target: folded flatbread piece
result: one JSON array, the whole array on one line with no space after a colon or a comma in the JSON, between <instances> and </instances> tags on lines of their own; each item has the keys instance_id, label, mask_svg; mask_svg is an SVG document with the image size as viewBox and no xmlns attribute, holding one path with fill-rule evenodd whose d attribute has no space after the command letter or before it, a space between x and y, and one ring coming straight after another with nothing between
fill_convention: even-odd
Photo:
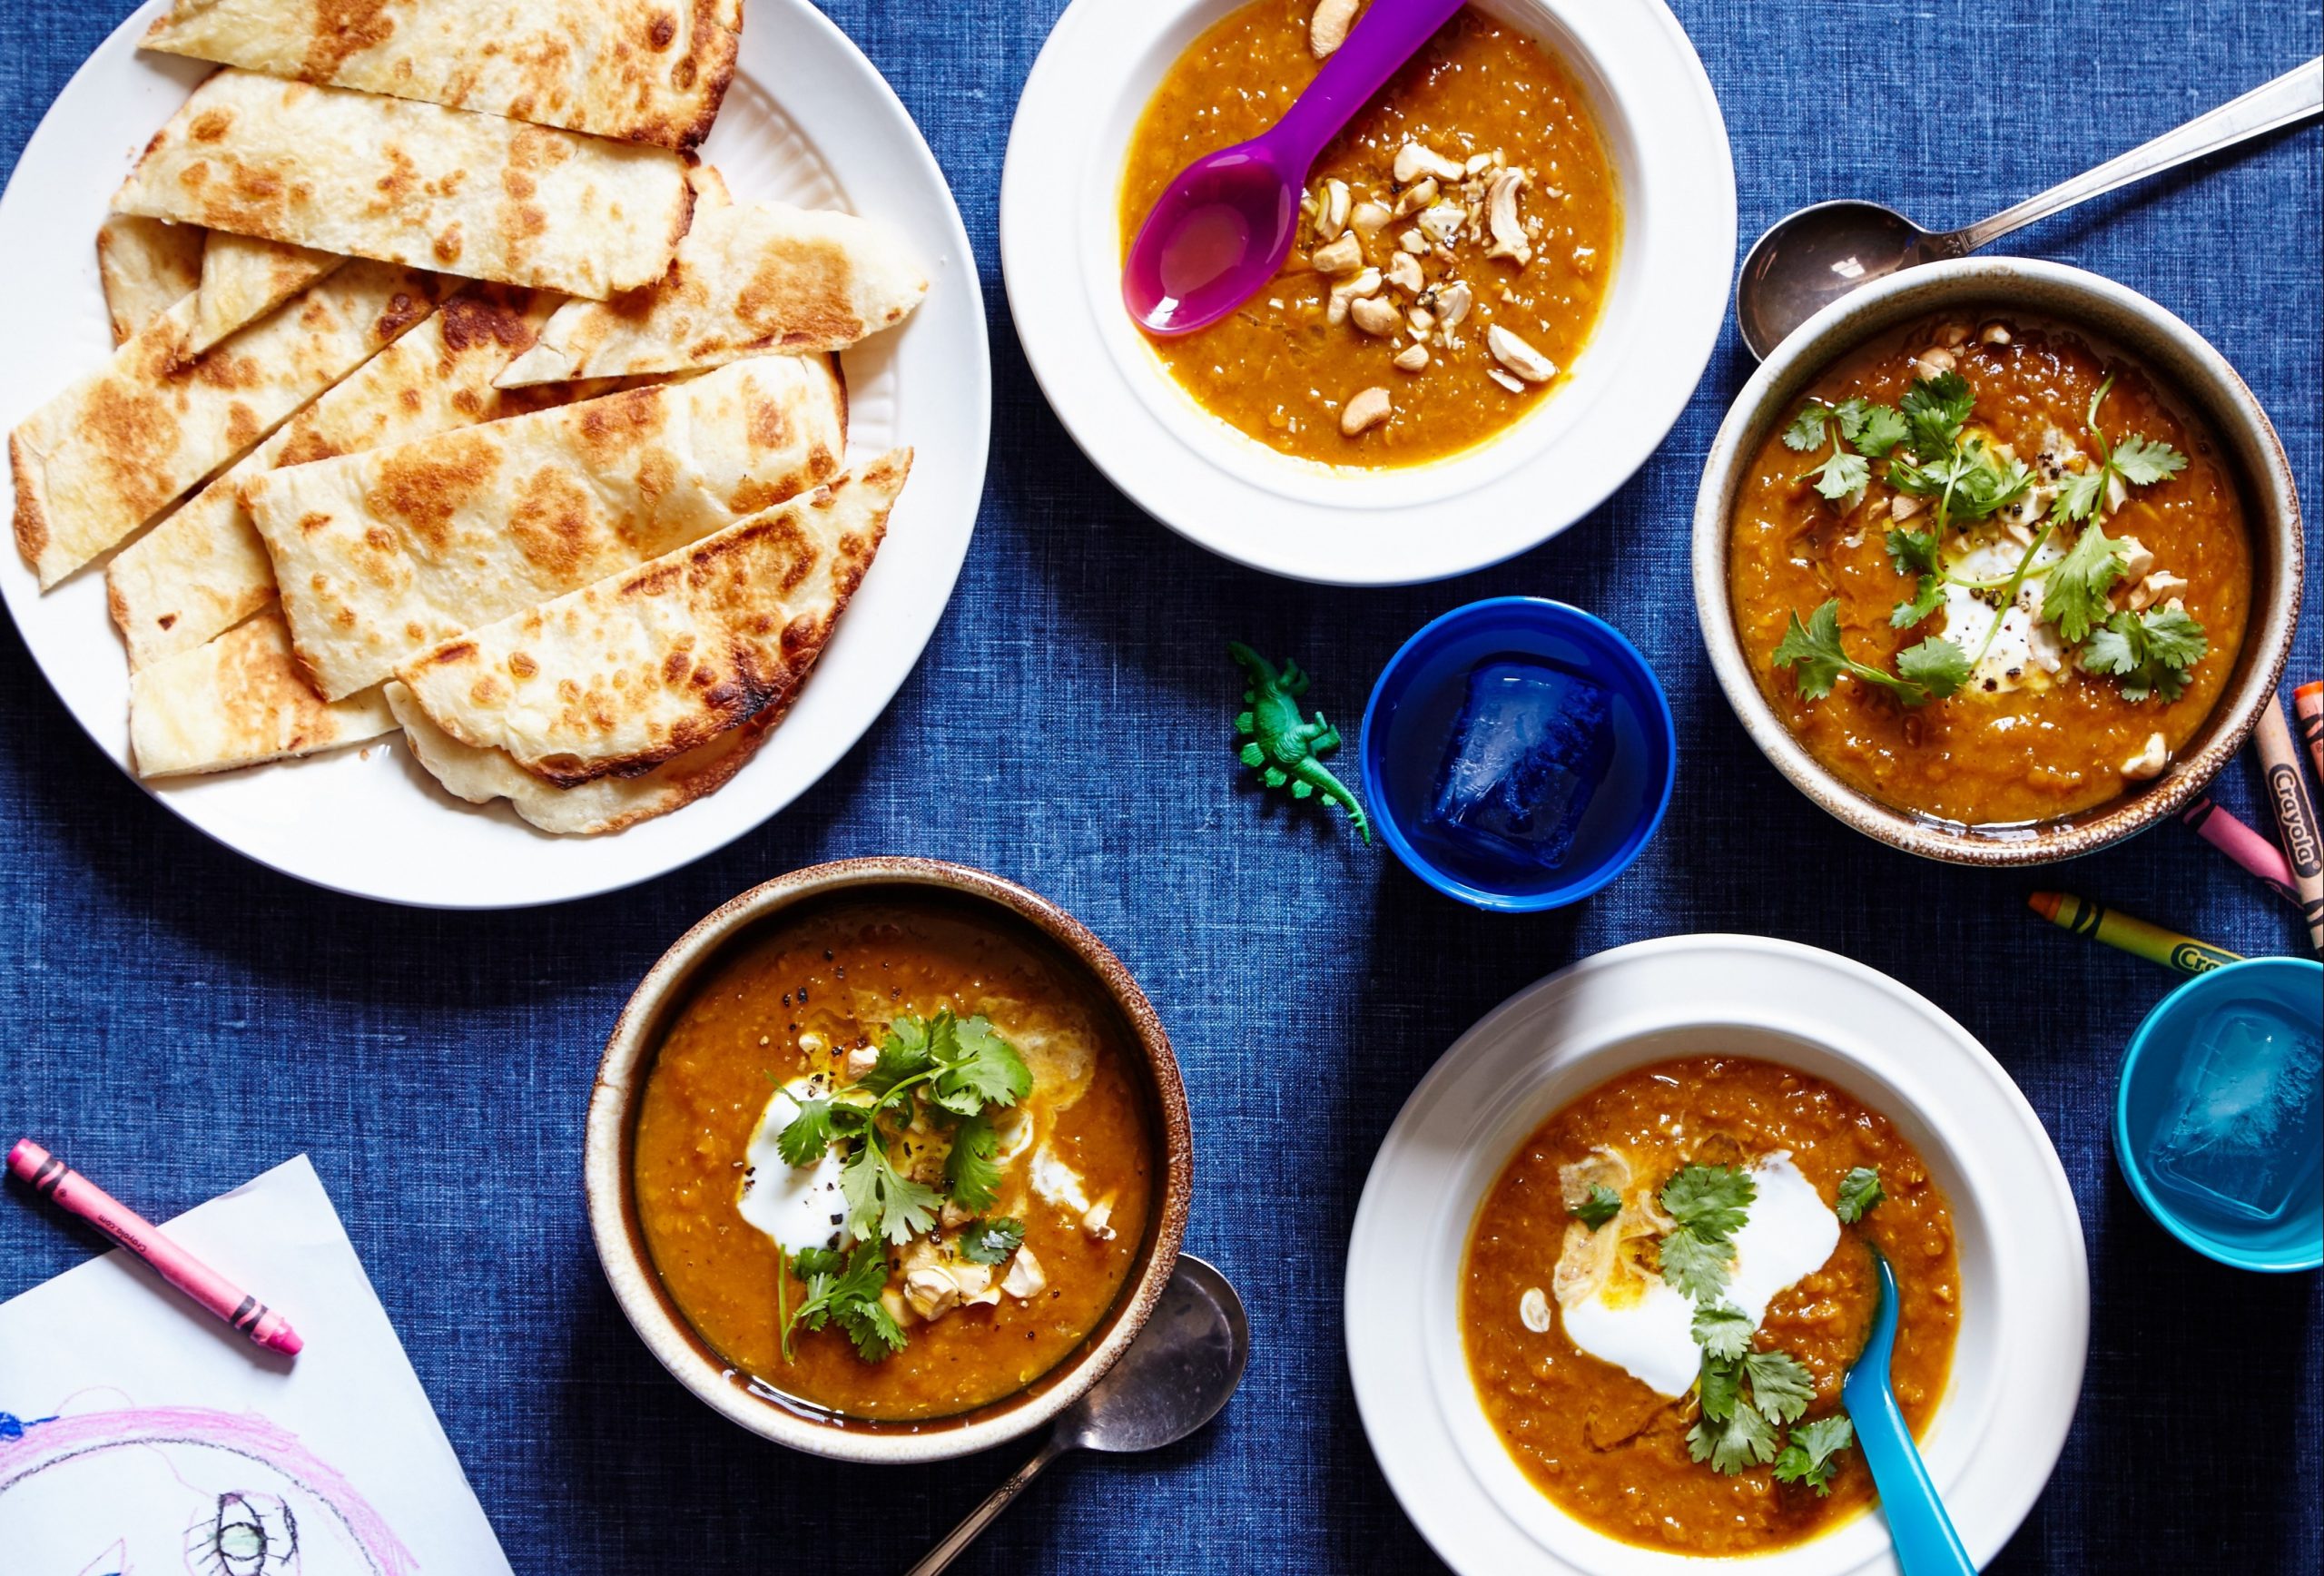
<instances>
[{"instance_id":1,"label":"folded flatbread piece","mask_svg":"<svg viewBox=\"0 0 2324 1576\"><path fill-rule=\"evenodd\" d=\"M191 222L311 248L594 297L640 287L662 276L687 227L694 197L681 157L665 149L612 141L414 101L286 82L229 67L202 83L151 143L113 203L114 211Z\"/></svg>"},{"instance_id":2,"label":"folded flatbread piece","mask_svg":"<svg viewBox=\"0 0 2324 1576\"><path fill-rule=\"evenodd\" d=\"M20 424L10 436L16 546L46 587L115 544L207 475L237 458L306 403L429 314L446 285L438 277L378 262L338 269L264 319L191 361L178 355L194 320L196 298L189 295L117 350L108 365L81 379Z\"/></svg>"},{"instance_id":3,"label":"folded flatbread piece","mask_svg":"<svg viewBox=\"0 0 2324 1576\"><path fill-rule=\"evenodd\" d=\"M551 389L507 394L490 387L495 372L530 344L563 296L476 282L449 298L437 312L325 393L268 439L114 557L105 571L109 606L126 641L133 667L200 645L275 599L272 561L240 501L241 484L271 469L401 443L534 408Z\"/></svg>"},{"instance_id":4,"label":"folded flatbread piece","mask_svg":"<svg viewBox=\"0 0 2324 1576\"><path fill-rule=\"evenodd\" d=\"M99 227L96 242L100 274L114 343L117 348L199 286L206 231L198 226L172 224L162 221L126 215L110 215Z\"/></svg>"},{"instance_id":5,"label":"folded flatbread piece","mask_svg":"<svg viewBox=\"0 0 2324 1576\"><path fill-rule=\"evenodd\" d=\"M578 378L708 368L765 350L805 353L835 351L901 321L923 298L929 283L901 233L884 222L837 212L806 211L771 202L699 207L670 272L654 285L603 301L576 300L563 307L543 332L538 346L509 367L499 381L505 387Z\"/></svg>"},{"instance_id":6,"label":"folded flatbread piece","mask_svg":"<svg viewBox=\"0 0 2324 1576\"><path fill-rule=\"evenodd\" d=\"M643 821L669 813L723 787L756 752L781 716L773 708L635 777L607 776L570 788L556 787L517 766L503 751L471 749L435 727L402 684L390 680L384 687L389 705L416 759L452 794L478 805L506 798L518 815L540 830L561 835L595 835L619 832Z\"/></svg>"},{"instance_id":7,"label":"folded flatbread piece","mask_svg":"<svg viewBox=\"0 0 2324 1576\"><path fill-rule=\"evenodd\" d=\"M692 148L707 133L733 74L742 21L742 0L181 0L146 33L143 46L305 81L419 100L675 149Z\"/></svg>"},{"instance_id":8,"label":"folded flatbread piece","mask_svg":"<svg viewBox=\"0 0 2324 1576\"><path fill-rule=\"evenodd\" d=\"M506 753L517 764L564 787L645 768L677 756L793 699L879 549L892 504L909 472L911 451L897 449L790 503L643 566L443 642L404 665L397 675L434 724L462 744Z\"/></svg>"},{"instance_id":9,"label":"folded flatbread piece","mask_svg":"<svg viewBox=\"0 0 2324 1576\"><path fill-rule=\"evenodd\" d=\"M314 693L293 661L287 628L271 609L202 645L138 670L132 677L130 719L133 756L141 777L225 771L355 744L391 732L398 725L378 687L330 704Z\"/></svg>"},{"instance_id":10,"label":"folded flatbread piece","mask_svg":"<svg viewBox=\"0 0 2324 1576\"><path fill-rule=\"evenodd\" d=\"M347 261L346 257L222 231L211 231L202 255L196 318L182 353L189 356L200 354Z\"/></svg>"},{"instance_id":11,"label":"folded flatbread piece","mask_svg":"<svg viewBox=\"0 0 2324 1576\"><path fill-rule=\"evenodd\" d=\"M822 358L766 357L736 363L685 383L655 385L387 448L267 472L244 484L243 501L270 551L298 653L325 696L335 699L369 686L435 643L694 542L836 475L844 451L844 397L831 364Z\"/></svg>"}]
</instances>

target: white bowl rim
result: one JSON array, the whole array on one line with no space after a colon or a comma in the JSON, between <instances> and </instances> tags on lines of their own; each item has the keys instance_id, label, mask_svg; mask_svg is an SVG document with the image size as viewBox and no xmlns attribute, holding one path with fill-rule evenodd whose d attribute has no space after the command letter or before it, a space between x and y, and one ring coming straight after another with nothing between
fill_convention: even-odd
<instances>
[{"instance_id":1,"label":"white bowl rim","mask_svg":"<svg viewBox=\"0 0 2324 1576\"><path fill-rule=\"evenodd\" d=\"M1579 961L1512 995L1460 1038L1416 1088L1382 1144L1359 1204L1348 1249L1344 1310L1350 1371L1360 1416L1391 1488L1439 1555L1462 1572L1533 1571L1566 1576L1653 1576L1730 1564L1640 1548L1594 1532L1560 1510L1521 1475L1483 1418L1460 1349L1455 1312L1472 1211L1516 1143L1567 1099L1624 1069L1670 1055L1710 1053L1687 1035L1760 1035L1796 1041L1795 1052L1776 1054L1849 1088L1898 1124L1949 1190L1959 1246L1965 1310L1950 1384L1924 1446L1973 1558L1994 1556L2030 1511L2062 1449L2078 1401L2090 1325L2088 1270L2081 1224L2062 1166L2042 1124L2007 1074L1974 1038L1925 999L1869 967L1817 949L1753 935L1698 934L1632 943ZM1884 1525L1866 1513L1807 1542L1750 1558L1771 1576L1839 1576L1896 1570Z\"/></svg>"},{"instance_id":2,"label":"white bowl rim","mask_svg":"<svg viewBox=\"0 0 2324 1576\"><path fill-rule=\"evenodd\" d=\"M1096 1384L1134 1341L1177 1266L1193 1190L1191 1136L1183 1082L1158 1016L1118 957L1056 903L1005 878L949 862L916 857L862 857L805 867L754 886L717 908L678 938L641 980L611 1031L594 1084L584 1128L583 1180L586 1208L601 1266L625 1315L653 1355L698 1400L753 1433L808 1453L864 1464L916 1464L955 1459L1017 1439L1048 1423ZM628 1161L635 1097L651 1068L666 1010L734 936L770 914L825 893L918 885L991 903L1045 933L1114 1000L1154 1074L1157 1147L1167 1154L1153 1202L1156 1241L1118 1292L1102 1339L1035 1381L1032 1388L958 1418L931 1419L921 1425L833 1423L750 1385L714 1355L671 1302L635 1225Z\"/></svg>"},{"instance_id":3,"label":"white bowl rim","mask_svg":"<svg viewBox=\"0 0 2324 1576\"><path fill-rule=\"evenodd\" d=\"M1879 280L1822 309L1772 352L1737 395L1706 457L1693 516L1692 566L1699 621L1713 670L1746 733L1777 769L1820 807L1856 831L1922 857L1988 868L2043 863L2090 852L2142 831L2186 805L2231 757L2273 695L2296 637L2304 583L2305 545L2295 479L2279 438L2263 408L2227 360L2195 330L2160 303L2102 275L2038 259L1974 257L1930 263ZM1801 745L1761 694L1736 631L1727 577L1726 552L1736 488L1768 426L1832 362L1867 340L1917 316L1974 301L2064 321L2116 342L2160 372L2212 426L2240 471L2256 568L2251 610L2236 673L2186 747L2152 784L2072 816L2035 824L2014 838L1983 835L1892 808L1844 783Z\"/></svg>"},{"instance_id":4,"label":"white bowl rim","mask_svg":"<svg viewBox=\"0 0 2324 1576\"><path fill-rule=\"evenodd\" d=\"M1344 586L1413 584L1481 569L1538 546L1592 511L1657 449L1698 386L1723 323L1737 218L1732 157L1714 91L1688 36L1661 0L1475 0L1482 9L1551 44L1588 91L1623 189L1624 231L1613 285L1599 327L1562 389L1519 423L1475 448L1431 464L1378 471L1326 467L1284 457L1199 409L1162 369L1119 305L1118 187L1127 140L1160 76L1201 28L1235 7L1236 0L1072 0L1036 60L1019 103L1001 177L999 227L1004 277L1020 343L1051 407L1087 455L1131 499L1179 534L1231 560L1293 578Z\"/></svg>"}]
</instances>

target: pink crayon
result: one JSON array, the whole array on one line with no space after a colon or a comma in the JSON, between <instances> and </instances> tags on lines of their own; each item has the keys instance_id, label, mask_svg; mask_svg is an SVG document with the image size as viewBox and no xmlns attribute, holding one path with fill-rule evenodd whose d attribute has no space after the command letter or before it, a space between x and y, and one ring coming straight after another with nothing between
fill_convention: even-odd
<instances>
[{"instance_id":1,"label":"pink crayon","mask_svg":"<svg viewBox=\"0 0 2324 1576\"><path fill-rule=\"evenodd\" d=\"M293 1356L302 1349L303 1342L282 1315L246 1294L162 1235L153 1226L30 1139L17 1142L8 1154L7 1168L32 1188L140 1258L161 1277L261 1346Z\"/></svg>"},{"instance_id":2,"label":"pink crayon","mask_svg":"<svg viewBox=\"0 0 2324 1576\"><path fill-rule=\"evenodd\" d=\"M2292 905L2300 906L2290 865L2279 846L2205 795L2200 795L2180 814L2181 821Z\"/></svg>"}]
</instances>

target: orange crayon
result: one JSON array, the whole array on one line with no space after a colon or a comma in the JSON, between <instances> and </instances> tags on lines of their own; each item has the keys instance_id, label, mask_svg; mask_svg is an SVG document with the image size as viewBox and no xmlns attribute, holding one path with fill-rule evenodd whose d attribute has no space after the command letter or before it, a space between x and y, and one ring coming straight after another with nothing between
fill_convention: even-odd
<instances>
[{"instance_id":1,"label":"orange crayon","mask_svg":"<svg viewBox=\"0 0 2324 1576\"><path fill-rule=\"evenodd\" d=\"M2293 692L2293 704L2298 733L2304 743L2319 783L2324 784L2324 682L2311 681L2299 685Z\"/></svg>"}]
</instances>

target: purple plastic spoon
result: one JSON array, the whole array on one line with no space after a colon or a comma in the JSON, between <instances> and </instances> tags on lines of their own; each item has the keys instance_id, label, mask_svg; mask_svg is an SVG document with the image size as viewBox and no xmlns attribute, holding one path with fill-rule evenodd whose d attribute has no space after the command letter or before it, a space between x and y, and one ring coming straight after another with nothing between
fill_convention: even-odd
<instances>
[{"instance_id":1,"label":"purple plastic spoon","mask_svg":"<svg viewBox=\"0 0 2324 1576\"><path fill-rule=\"evenodd\" d=\"M1198 331L1230 313L1277 275L1297 236L1299 203L1312 163L1333 136L1462 5L1464 0L1374 0L1350 34L1282 118L1260 136L1203 156L1175 177L1142 224L1123 270L1123 297L1129 312L1149 333L1169 336Z\"/></svg>"}]
</instances>

